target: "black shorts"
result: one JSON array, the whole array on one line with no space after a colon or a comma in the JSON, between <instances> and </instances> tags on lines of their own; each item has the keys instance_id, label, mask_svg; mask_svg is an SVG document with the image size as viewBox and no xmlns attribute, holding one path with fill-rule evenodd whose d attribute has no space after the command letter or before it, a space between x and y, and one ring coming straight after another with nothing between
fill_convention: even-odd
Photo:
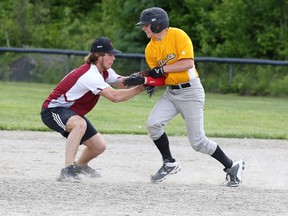
<instances>
[{"instance_id":1,"label":"black shorts","mask_svg":"<svg viewBox=\"0 0 288 216\"><path fill-rule=\"evenodd\" d=\"M62 107L58 107L56 108L50 108L42 109L40 114L43 122L47 127L55 131L60 133L63 136L67 138L69 134L70 133L66 131L66 124L69 118L78 114L68 108ZM81 144L96 134L97 134L97 131L90 122L85 116L81 116L86 122L87 126L86 131L81 140Z\"/></svg>"}]
</instances>

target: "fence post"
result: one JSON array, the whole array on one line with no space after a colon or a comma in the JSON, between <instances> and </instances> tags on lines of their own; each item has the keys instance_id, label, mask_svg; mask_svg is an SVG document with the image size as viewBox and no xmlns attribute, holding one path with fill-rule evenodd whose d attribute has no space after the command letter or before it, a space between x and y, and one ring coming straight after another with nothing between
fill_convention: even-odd
<instances>
[{"instance_id":1,"label":"fence post","mask_svg":"<svg viewBox=\"0 0 288 216\"><path fill-rule=\"evenodd\" d=\"M145 59L141 58L140 65L140 71L144 70L144 60Z\"/></svg>"},{"instance_id":2,"label":"fence post","mask_svg":"<svg viewBox=\"0 0 288 216\"><path fill-rule=\"evenodd\" d=\"M67 54L67 60L66 69L66 73L67 75L70 71L70 63L71 55L69 54Z\"/></svg>"},{"instance_id":3,"label":"fence post","mask_svg":"<svg viewBox=\"0 0 288 216\"><path fill-rule=\"evenodd\" d=\"M233 63L229 64L229 85L233 84L232 83L233 77L233 64L231 64Z\"/></svg>"}]
</instances>

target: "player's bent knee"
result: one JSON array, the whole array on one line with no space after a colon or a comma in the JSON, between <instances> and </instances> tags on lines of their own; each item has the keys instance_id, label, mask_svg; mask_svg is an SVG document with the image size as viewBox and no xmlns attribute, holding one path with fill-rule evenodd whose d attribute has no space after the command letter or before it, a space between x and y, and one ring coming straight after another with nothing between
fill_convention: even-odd
<instances>
[{"instance_id":1,"label":"player's bent knee","mask_svg":"<svg viewBox=\"0 0 288 216\"><path fill-rule=\"evenodd\" d=\"M149 118L146 122L146 127L148 131L149 129L154 127L154 122L150 119Z\"/></svg>"},{"instance_id":2,"label":"player's bent knee","mask_svg":"<svg viewBox=\"0 0 288 216\"><path fill-rule=\"evenodd\" d=\"M107 144L106 143L106 142L102 137L100 134L95 134L95 135L90 138L91 139L86 140L83 144L87 146L90 150L91 151L96 153L94 154L99 154L103 153L106 149Z\"/></svg>"},{"instance_id":3,"label":"player's bent knee","mask_svg":"<svg viewBox=\"0 0 288 216\"><path fill-rule=\"evenodd\" d=\"M87 124L85 120L81 118L81 121L79 118L79 121L77 125L80 130L85 132L87 128Z\"/></svg>"},{"instance_id":4,"label":"player's bent knee","mask_svg":"<svg viewBox=\"0 0 288 216\"><path fill-rule=\"evenodd\" d=\"M81 133L85 133L85 132L87 128L87 124L86 122L82 117L78 116L74 116L70 118L67 123L66 126L69 132L70 131L74 129L78 130Z\"/></svg>"},{"instance_id":5,"label":"player's bent knee","mask_svg":"<svg viewBox=\"0 0 288 216\"><path fill-rule=\"evenodd\" d=\"M203 137L198 137L200 138L190 140L190 143L193 149L194 150L198 152L205 153L206 155L207 151L207 144L208 144Z\"/></svg>"},{"instance_id":6,"label":"player's bent knee","mask_svg":"<svg viewBox=\"0 0 288 216\"><path fill-rule=\"evenodd\" d=\"M101 143L101 144L97 146L97 149L100 155L102 153L106 150L106 145L107 147L106 143Z\"/></svg>"},{"instance_id":7,"label":"player's bent knee","mask_svg":"<svg viewBox=\"0 0 288 216\"><path fill-rule=\"evenodd\" d=\"M95 141L92 146L93 150L98 154L99 154L103 153L106 149L107 144L106 143L103 139L100 139L100 142L98 139L96 143Z\"/></svg>"},{"instance_id":8,"label":"player's bent knee","mask_svg":"<svg viewBox=\"0 0 288 216\"><path fill-rule=\"evenodd\" d=\"M97 143L98 144L94 144L89 147L88 147L90 151L94 156L95 157L96 157L101 154L106 150L106 146L105 144L101 144Z\"/></svg>"},{"instance_id":9,"label":"player's bent knee","mask_svg":"<svg viewBox=\"0 0 288 216\"><path fill-rule=\"evenodd\" d=\"M156 140L159 139L164 132L164 129L163 128L157 129L153 128L149 128L148 130L147 128L149 136L152 140Z\"/></svg>"},{"instance_id":10,"label":"player's bent knee","mask_svg":"<svg viewBox=\"0 0 288 216\"><path fill-rule=\"evenodd\" d=\"M217 147L217 143L209 139L204 135L197 137L190 137L189 140L193 149L198 152L204 153L205 154L212 155L215 151Z\"/></svg>"},{"instance_id":11,"label":"player's bent knee","mask_svg":"<svg viewBox=\"0 0 288 216\"><path fill-rule=\"evenodd\" d=\"M156 136L160 137L163 133L164 132L163 125L160 123L156 123L152 121L148 120L146 123L146 127L148 132L150 135L151 136Z\"/></svg>"}]
</instances>

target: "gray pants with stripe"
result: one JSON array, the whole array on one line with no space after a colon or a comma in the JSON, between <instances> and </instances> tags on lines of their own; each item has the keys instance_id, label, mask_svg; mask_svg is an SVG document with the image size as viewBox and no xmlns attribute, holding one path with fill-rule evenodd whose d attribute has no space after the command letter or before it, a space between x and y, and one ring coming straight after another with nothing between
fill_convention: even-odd
<instances>
[{"instance_id":1,"label":"gray pants with stripe","mask_svg":"<svg viewBox=\"0 0 288 216\"><path fill-rule=\"evenodd\" d=\"M211 155L215 152L217 145L215 142L207 138L204 131L204 113L205 93L203 87L199 78L197 78L191 81L190 80L191 87L184 88L178 89L172 89L168 86L165 92L161 97L152 110L148 118L147 123L147 128L149 135L152 140L158 140L164 132L164 128L170 120L180 113L182 117L185 121L188 138L191 145L194 150L206 154Z\"/></svg>"}]
</instances>

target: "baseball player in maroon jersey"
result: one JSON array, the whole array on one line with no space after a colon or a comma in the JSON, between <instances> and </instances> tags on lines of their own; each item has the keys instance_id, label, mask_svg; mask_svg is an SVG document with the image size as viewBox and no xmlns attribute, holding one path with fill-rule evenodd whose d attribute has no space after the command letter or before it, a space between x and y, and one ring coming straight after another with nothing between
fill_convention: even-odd
<instances>
[{"instance_id":1,"label":"baseball player in maroon jersey","mask_svg":"<svg viewBox=\"0 0 288 216\"><path fill-rule=\"evenodd\" d=\"M227 186L232 187L237 187L241 182L241 175L244 168L244 162L241 160L237 161L233 161L225 154L217 143L206 137L204 130L204 113L205 93L198 74L194 64L194 54L192 42L188 35L182 30L178 28L169 27L169 19L167 13L161 8L154 7L143 10L140 16L140 20L136 25L142 26L142 29L150 40L145 50L145 56L147 64L151 69L148 76L144 77L133 75L124 80L124 84L128 86L133 86L139 84L144 84L152 86L156 86L167 85L165 93L160 98L154 107L147 120L147 128L149 134L162 156L163 164L159 170L151 176L151 182L162 182L169 174L174 174L181 170L180 164L174 159L170 151L168 138L164 128L176 115L181 114L186 125L187 134L191 145L194 150L211 156L222 164L226 173L227 182Z\"/></svg>"},{"instance_id":2,"label":"baseball player in maroon jersey","mask_svg":"<svg viewBox=\"0 0 288 216\"><path fill-rule=\"evenodd\" d=\"M41 116L43 123L51 129L58 132L66 137L65 162L65 167L61 170L60 175L57 180L61 181L66 180L78 181L82 178L77 174L83 174L92 177L97 177L101 175L94 169L88 166L89 161L104 152L106 145L105 141L85 116L97 103L101 95L102 96L113 102L121 102L132 98L144 90L143 86L139 86L127 89L122 83L124 78L116 73L111 67L115 59L115 54L120 54L119 50L114 49L111 40L105 37L100 37L93 42L89 54L84 58L85 63L72 71L62 79L53 91L47 98L42 105ZM86 146L76 163L75 159L80 143ZM117 89L110 87L117 87Z\"/></svg>"}]
</instances>

